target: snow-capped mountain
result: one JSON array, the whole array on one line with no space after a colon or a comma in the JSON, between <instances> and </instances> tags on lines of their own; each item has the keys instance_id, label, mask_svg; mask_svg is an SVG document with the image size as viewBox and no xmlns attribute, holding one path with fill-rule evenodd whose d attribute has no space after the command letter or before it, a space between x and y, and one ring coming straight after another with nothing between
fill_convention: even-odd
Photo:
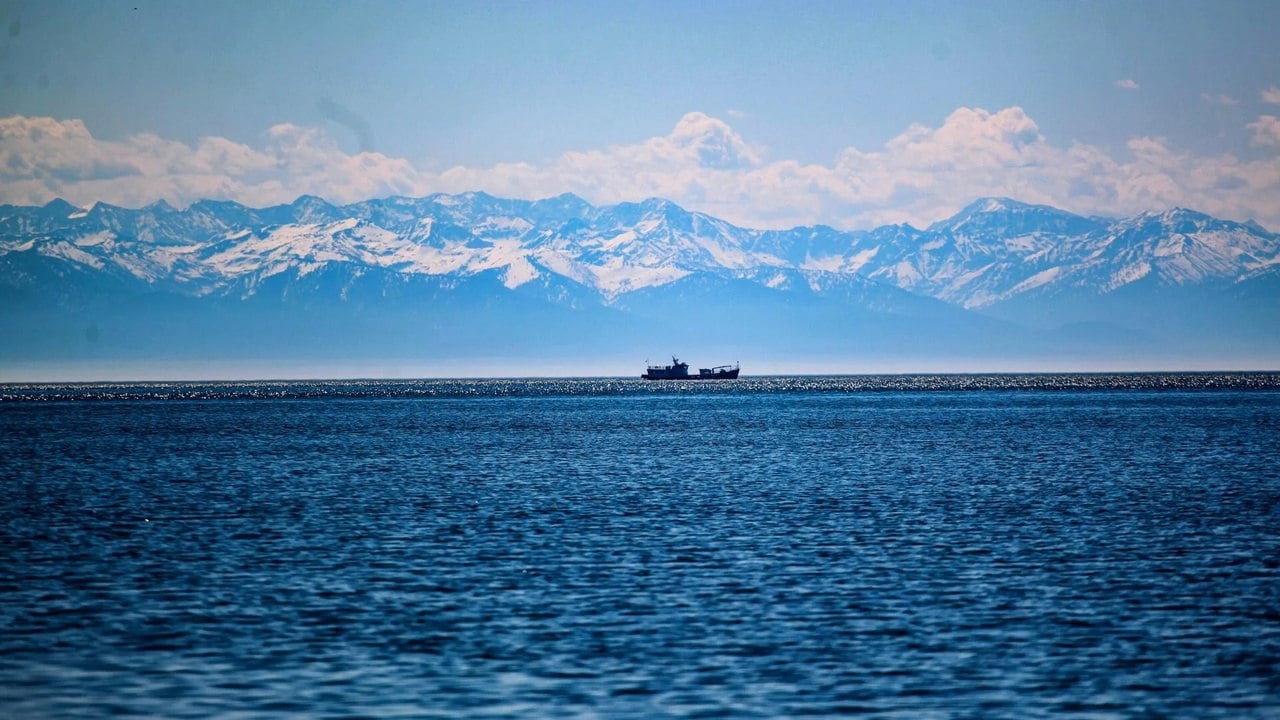
<instances>
[{"instance_id":1,"label":"snow-capped mountain","mask_svg":"<svg viewBox=\"0 0 1280 720\"><path fill-rule=\"evenodd\" d=\"M749 279L774 287L804 276L816 290L823 275L857 275L968 308L982 308L1037 289L1070 288L1105 294L1152 273L1165 284L1180 285L1216 280L1239 281L1274 271L1280 262L1280 239L1255 224L1233 223L1183 209L1119 220L1082 217L1052 208L997 198L982 199L924 230L890 225L867 232L843 232L822 226L770 232L745 229L657 198L596 208L571 194L532 202L468 193L367 201L338 208L308 195L289 205L255 210L232 202L202 201L181 212L161 202L135 211L99 203L86 211L58 199L41 208L0 206L0 257L32 253L104 271L122 271L144 283L206 296L292 270L303 276L333 262L388 269L408 275L471 275L496 269L511 289L552 273L595 290L608 300L644 288L664 285L694 273Z\"/></svg>"},{"instance_id":2,"label":"snow-capped mountain","mask_svg":"<svg viewBox=\"0 0 1280 720\"><path fill-rule=\"evenodd\" d=\"M911 244L899 243L888 247L883 260L869 274L972 309L979 308L1001 301L1035 286L1038 280L1054 274L1050 269L1070 267L1079 257L1085 237L1104 228L1105 223L1045 206L1024 204L1002 198L987 198L976 201L949 219L933 224Z\"/></svg>"},{"instance_id":3,"label":"snow-capped mountain","mask_svg":"<svg viewBox=\"0 0 1280 720\"><path fill-rule=\"evenodd\" d=\"M1069 291L1102 296L1154 272L1165 285L1186 285L1215 281L1238 282L1273 270L1280 247L1277 236L1257 226L1214 219L1202 214L1180 209L1119 220L1083 217L1045 206L1029 205L1002 198L987 198L976 201L952 217L921 231L893 227L893 236L885 238L886 227L860 236L854 255L857 269L873 278L975 310L1046 293Z\"/></svg>"},{"instance_id":4,"label":"snow-capped mountain","mask_svg":"<svg viewBox=\"0 0 1280 720\"><path fill-rule=\"evenodd\" d=\"M430 315L432 327L450 326L469 338L467 327L506 322L530 329L549 318L589 333L606 323L638 333L629 322L699 335L698 308L765 319L761 332L810 333L811 346L839 345L847 335L875 344L865 331L877 327L909 345L914 331L992 330L986 315L1038 328L1149 317L1152 307L1174 296L1235 315L1247 304L1246 334L1280 336L1279 320L1280 237L1253 223L1232 223L1182 208L1121 219L1089 217L1003 198L984 198L924 230L905 225L849 233L822 226L773 231L748 230L660 199L596 207L571 194L529 202L474 193L409 198L395 197L337 206L307 195L288 205L258 209L223 201L200 201L181 211L162 202L136 210L100 204L80 209L58 199L42 207L0 206L0 298L12 323L86 309L105 296L135 304L147 299L239 316L248 310L285 319L288 307L346 317L360 327ZM1018 332L1005 327L975 344L1006 342Z\"/></svg>"},{"instance_id":5,"label":"snow-capped mountain","mask_svg":"<svg viewBox=\"0 0 1280 720\"><path fill-rule=\"evenodd\" d=\"M1147 213L1117 222L1088 237L1088 253L1068 280L1075 287L1099 288L1106 293L1150 275L1167 285L1186 285L1212 281L1242 281L1273 270L1277 262L1276 236L1257 227L1219 220L1194 211L1177 208L1161 213Z\"/></svg>"}]
</instances>

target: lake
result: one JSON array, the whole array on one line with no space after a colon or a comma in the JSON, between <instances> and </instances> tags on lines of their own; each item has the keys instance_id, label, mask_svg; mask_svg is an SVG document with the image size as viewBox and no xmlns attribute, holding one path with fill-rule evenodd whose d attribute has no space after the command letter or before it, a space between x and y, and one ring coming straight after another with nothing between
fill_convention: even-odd
<instances>
[{"instance_id":1,"label":"lake","mask_svg":"<svg viewBox=\"0 0 1280 720\"><path fill-rule=\"evenodd\" d=\"M1202 374L814 377L667 384L620 379L3 385L0 396L0 716L26 718L127 716L468 717L782 717L854 715L876 718L1259 718L1280 716L1280 375Z\"/></svg>"}]
</instances>

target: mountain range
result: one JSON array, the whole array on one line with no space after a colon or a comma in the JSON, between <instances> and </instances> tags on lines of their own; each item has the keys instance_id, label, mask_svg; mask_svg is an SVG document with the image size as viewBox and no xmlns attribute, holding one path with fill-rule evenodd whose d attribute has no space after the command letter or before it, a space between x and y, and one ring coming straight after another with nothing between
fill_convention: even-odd
<instances>
[{"instance_id":1,"label":"mountain range","mask_svg":"<svg viewBox=\"0 0 1280 720\"><path fill-rule=\"evenodd\" d=\"M983 198L925 229L899 224L850 233L821 225L780 230L746 229L658 198L598 207L570 194L531 202L474 193L413 198L394 197L338 206L307 195L288 205L257 209L226 201L199 201L181 211L161 202L137 210L103 204L81 209L59 199L40 207L0 205L0 366L38 367L49 363L149 363L189 360L368 361L451 363L461 375L470 367L548 368L630 374L646 356L656 360L674 352L711 364L738 359L781 371L908 367L1275 367L1280 356L1280 236L1252 222L1238 223L1179 208L1125 218L1087 217L1004 198Z\"/></svg>"}]
</instances>

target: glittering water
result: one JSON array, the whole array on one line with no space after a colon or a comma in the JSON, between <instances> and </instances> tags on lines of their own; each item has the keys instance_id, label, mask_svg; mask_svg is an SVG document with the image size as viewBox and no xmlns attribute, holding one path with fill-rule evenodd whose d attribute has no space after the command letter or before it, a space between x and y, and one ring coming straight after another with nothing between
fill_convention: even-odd
<instances>
[{"instance_id":1,"label":"glittering water","mask_svg":"<svg viewBox=\"0 0 1280 720\"><path fill-rule=\"evenodd\" d=\"M1280 387L1275 375L1185 375L778 378L721 383L646 383L622 380L0 386L0 541L0 715L8 717L268 715L497 717L828 716L859 713L869 717L1277 717L1280 707Z\"/></svg>"}]
</instances>

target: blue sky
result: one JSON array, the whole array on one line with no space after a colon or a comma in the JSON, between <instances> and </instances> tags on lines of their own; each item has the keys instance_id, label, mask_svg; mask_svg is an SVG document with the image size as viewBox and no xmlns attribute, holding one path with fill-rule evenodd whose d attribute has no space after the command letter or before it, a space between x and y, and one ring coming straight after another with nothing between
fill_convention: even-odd
<instances>
[{"instance_id":1,"label":"blue sky","mask_svg":"<svg viewBox=\"0 0 1280 720\"><path fill-rule=\"evenodd\" d=\"M659 195L749 226L825 223L845 228L937 220L980 195L999 194L1085 213L1125 214L1179 205L1280 227L1280 3L854 2L437 3L131 2L5 2L0 13L0 202L39 203L60 195L80 204L104 201L138 207L161 197L179 206L207 196L266 206L308 192L342 203L376 195L484 190L500 195L536 197L571 191L600 203Z\"/></svg>"}]
</instances>

